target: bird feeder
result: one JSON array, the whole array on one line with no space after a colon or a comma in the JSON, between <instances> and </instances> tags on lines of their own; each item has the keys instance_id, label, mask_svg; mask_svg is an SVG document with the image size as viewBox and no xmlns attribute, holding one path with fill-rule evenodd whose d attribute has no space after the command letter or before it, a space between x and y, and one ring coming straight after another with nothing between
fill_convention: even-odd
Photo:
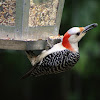
<instances>
[{"instance_id":1,"label":"bird feeder","mask_svg":"<svg viewBox=\"0 0 100 100\"><path fill-rule=\"evenodd\" d=\"M3 49L21 50L40 50L44 49L46 41L46 39L50 36L57 36L59 31L59 29L62 13L64 2L64 0L0 0L0 48Z\"/></svg>"}]
</instances>

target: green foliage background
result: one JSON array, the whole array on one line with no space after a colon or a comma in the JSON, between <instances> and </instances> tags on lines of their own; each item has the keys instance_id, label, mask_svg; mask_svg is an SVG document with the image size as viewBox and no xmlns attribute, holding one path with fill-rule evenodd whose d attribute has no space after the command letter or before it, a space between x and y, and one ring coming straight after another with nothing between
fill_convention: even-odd
<instances>
[{"instance_id":1,"label":"green foliage background","mask_svg":"<svg viewBox=\"0 0 100 100\"><path fill-rule=\"evenodd\" d=\"M100 25L100 0L66 0L65 3L62 19L61 21L60 34L64 34L70 27L77 26L85 26L92 23L98 23L98 27L88 32L85 37L81 40L79 44L80 50L80 56L81 56L79 61L73 69L64 73L59 74L55 75L42 76L37 78L31 77L27 79L23 80L20 80L20 77L26 72L30 69L31 65L26 56L24 52L25 51L22 51L0 50L0 96L1 94L0 99L3 100L9 99L12 100L42 100L40 99L47 100L99 100L100 98Z\"/></svg>"}]
</instances>

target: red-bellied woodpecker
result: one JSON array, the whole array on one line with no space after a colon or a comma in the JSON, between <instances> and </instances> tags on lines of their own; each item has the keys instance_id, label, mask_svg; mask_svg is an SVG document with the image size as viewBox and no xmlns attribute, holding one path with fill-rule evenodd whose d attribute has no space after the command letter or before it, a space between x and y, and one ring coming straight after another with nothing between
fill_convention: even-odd
<instances>
[{"instance_id":1,"label":"red-bellied woodpecker","mask_svg":"<svg viewBox=\"0 0 100 100\"><path fill-rule=\"evenodd\" d=\"M56 44L51 48L48 50L46 50L42 51L42 53L36 57L33 55L35 54L31 52L33 51L26 51L28 57L32 65L33 66L31 70L25 74L22 78L25 78L31 75L36 76L45 75L43 74L48 74L59 73L67 70L70 69L76 64L80 57L78 45L78 43L81 39L86 33L88 31L92 29L98 25L96 23L92 23L94 24L91 24L85 27L74 27L70 29L65 33L61 42Z\"/></svg>"}]
</instances>

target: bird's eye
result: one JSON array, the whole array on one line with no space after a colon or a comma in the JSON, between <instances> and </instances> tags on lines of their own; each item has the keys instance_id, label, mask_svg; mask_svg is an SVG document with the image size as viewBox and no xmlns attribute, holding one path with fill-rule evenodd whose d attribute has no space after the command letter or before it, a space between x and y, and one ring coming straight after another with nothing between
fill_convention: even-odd
<instances>
[{"instance_id":1,"label":"bird's eye","mask_svg":"<svg viewBox=\"0 0 100 100\"><path fill-rule=\"evenodd\" d=\"M80 32L79 32L75 35L79 36L80 34Z\"/></svg>"}]
</instances>

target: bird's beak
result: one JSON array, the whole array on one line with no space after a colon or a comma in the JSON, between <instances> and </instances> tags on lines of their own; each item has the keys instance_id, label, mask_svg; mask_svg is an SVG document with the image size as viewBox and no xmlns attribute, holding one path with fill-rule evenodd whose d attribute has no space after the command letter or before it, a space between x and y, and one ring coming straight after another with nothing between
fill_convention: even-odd
<instances>
[{"instance_id":1,"label":"bird's beak","mask_svg":"<svg viewBox=\"0 0 100 100\"><path fill-rule=\"evenodd\" d=\"M84 33L85 33L94 28L98 26L98 24L96 23L94 23L89 25L83 28L85 29L81 32Z\"/></svg>"}]
</instances>

